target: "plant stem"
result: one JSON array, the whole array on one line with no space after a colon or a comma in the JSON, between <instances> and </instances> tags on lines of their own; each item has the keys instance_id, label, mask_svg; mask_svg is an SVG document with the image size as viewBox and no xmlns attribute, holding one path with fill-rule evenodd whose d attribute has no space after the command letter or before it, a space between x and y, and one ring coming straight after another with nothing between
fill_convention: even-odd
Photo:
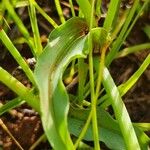
<instances>
[{"instance_id":1,"label":"plant stem","mask_svg":"<svg viewBox=\"0 0 150 150\"><path fill-rule=\"evenodd\" d=\"M29 0L29 4L28 11L29 9L28 13L29 11L30 20L33 32L34 39L35 49L36 56L39 56L42 52L42 48L43 50L41 42L40 35L37 23L37 19L36 14L35 7L32 2L32 0Z\"/></svg>"},{"instance_id":2,"label":"plant stem","mask_svg":"<svg viewBox=\"0 0 150 150\"><path fill-rule=\"evenodd\" d=\"M38 112L40 113L40 107L39 102L37 97L31 93L31 91L27 88L20 82L5 70L1 67L0 68L0 81L3 83L18 95L22 98L25 99L26 102L34 109Z\"/></svg>"},{"instance_id":3,"label":"plant stem","mask_svg":"<svg viewBox=\"0 0 150 150\"><path fill-rule=\"evenodd\" d=\"M72 0L69 0L71 10L73 18L74 17L76 16L75 13L73 5Z\"/></svg>"},{"instance_id":4,"label":"plant stem","mask_svg":"<svg viewBox=\"0 0 150 150\"><path fill-rule=\"evenodd\" d=\"M129 30L129 26L132 20L134 15L139 3L139 0L135 0L133 5L131 9L127 15L129 16L126 18L126 20L118 37L112 46L112 48L108 55L107 54L106 62L106 66L109 66L110 65L112 61L115 57L119 49L124 41L126 37L123 35L128 35L125 33Z\"/></svg>"},{"instance_id":5,"label":"plant stem","mask_svg":"<svg viewBox=\"0 0 150 150\"><path fill-rule=\"evenodd\" d=\"M93 132L94 142L94 148L95 150L99 150L100 149L99 142L98 126L97 121L96 105L97 98L96 100L96 98L94 88L95 87L94 84L94 78L93 63L93 50L92 52L93 48L92 37L91 33L92 35L91 31L93 27L93 23L94 13L95 0L93 0L92 3L91 17L90 20L90 31L88 39L89 41L88 40L89 44L89 65L90 81L91 96L91 100L92 121Z\"/></svg>"},{"instance_id":6,"label":"plant stem","mask_svg":"<svg viewBox=\"0 0 150 150\"><path fill-rule=\"evenodd\" d=\"M42 10L44 9L41 9L37 3L36 4L35 0L31 0L33 1L33 4L43 17L55 28L59 27L58 26L56 22L49 16Z\"/></svg>"},{"instance_id":7,"label":"plant stem","mask_svg":"<svg viewBox=\"0 0 150 150\"><path fill-rule=\"evenodd\" d=\"M74 147L76 150L78 146L81 141L86 133L86 132L91 121L92 116L92 112L91 110L87 120L86 121L86 122L83 128L82 129L82 130L77 140L74 145Z\"/></svg>"},{"instance_id":8,"label":"plant stem","mask_svg":"<svg viewBox=\"0 0 150 150\"><path fill-rule=\"evenodd\" d=\"M15 138L12 134L7 127L0 118L0 125L7 133L12 139L18 147L20 150L24 150L20 144Z\"/></svg>"},{"instance_id":9,"label":"plant stem","mask_svg":"<svg viewBox=\"0 0 150 150\"><path fill-rule=\"evenodd\" d=\"M60 18L61 23L64 23L65 22L65 18L64 18L61 6L59 0L55 0L55 3L58 14Z\"/></svg>"},{"instance_id":10,"label":"plant stem","mask_svg":"<svg viewBox=\"0 0 150 150\"><path fill-rule=\"evenodd\" d=\"M5 7L9 13L10 15L13 19L18 27L20 31L23 35L25 37L26 41L30 47L34 56L36 57L35 51L33 50L35 50L34 45L34 44L31 37L30 36L29 32L28 31L24 25L22 21L16 13L12 5L9 0L5 0L3 1L5 5Z\"/></svg>"},{"instance_id":11,"label":"plant stem","mask_svg":"<svg viewBox=\"0 0 150 150\"><path fill-rule=\"evenodd\" d=\"M150 49L150 43L143 43L145 44L141 44L134 46L126 48L118 52L117 56L116 57L118 58L127 56L129 54L133 53L147 49L147 50Z\"/></svg>"},{"instance_id":12,"label":"plant stem","mask_svg":"<svg viewBox=\"0 0 150 150\"><path fill-rule=\"evenodd\" d=\"M29 149L30 150L34 150L45 138L46 140L46 135L44 134L42 134L39 138Z\"/></svg>"},{"instance_id":13,"label":"plant stem","mask_svg":"<svg viewBox=\"0 0 150 150\"><path fill-rule=\"evenodd\" d=\"M33 84L34 85L36 85L34 78L33 72L31 70L25 61L20 54L11 41L3 29L0 31L0 39L1 39L3 43L7 48L11 54L15 59L21 67L26 74L29 79Z\"/></svg>"}]
</instances>

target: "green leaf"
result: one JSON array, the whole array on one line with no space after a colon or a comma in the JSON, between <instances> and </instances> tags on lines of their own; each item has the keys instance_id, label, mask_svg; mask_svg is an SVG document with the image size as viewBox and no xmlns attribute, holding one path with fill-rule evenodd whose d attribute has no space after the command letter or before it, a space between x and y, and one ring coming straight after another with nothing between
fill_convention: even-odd
<instances>
[{"instance_id":1,"label":"green leaf","mask_svg":"<svg viewBox=\"0 0 150 150\"><path fill-rule=\"evenodd\" d=\"M115 115L116 118L118 122L123 135L126 146L126 148L130 150L135 149L140 150L140 147L133 127L128 113L126 108L122 100L121 96L119 92L119 90L116 86L107 68L105 68L103 74L103 84L106 91L109 96L109 99L112 105Z\"/></svg>"},{"instance_id":2,"label":"green leaf","mask_svg":"<svg viewBox=\"0 0 150 150\"><path fill-rule=\"evenodd\" d=\"M116 24L118 13L119 15L119 8L121 0L111 0L109 6L109 7L106 18L104 24L103 28L104 27L109 33L110 29L111 31L114 24L115 22Z\"/></svg>"},{"instance_id":3,"label":"green leaf","mask_svg":"<svg viewBox=\"0 0 150 150\"><path fill-rule=\"evenodd\" d=\"M126 150L125 143L118 123L115 119L113 119L111 115L103 109L99 107L97 107L97 112L98 124L100 141L104 142L108 148L116 150ZM78 137L85 123L90 112L90 110L84 109L76 109L71 107L69 115L68 124L69 122L69 129L72 134ZM142 131L139 129L137 124L134 125L134 126L136 134L138 137L139 142L142 150L147 150L148 144L150 142L150 138ZM93 141L92 129L92 125L90 124L88 129L83 139L89 141ZM148 126L147 123L146 126Z\"/></svg>"},{"instance_id":4,"label":"green leaf","mask_svg":"<svg viewBox=\"0 0 150 150\"><path fill-rule=\"evenodd\" d=\"M5 104L1 106L0 107L0 115L1 115L10 110L23 104L24 103L26 102L21 99L23 98L18 97L16 98L12 100L11 100Z\"/></svg>"},{"instance_id":5,"label":"green leaf","mask_svg":"<svg viewBox=\"0 0 150 150\"><path fill-rule=\"evenodd\" d=\"M100 141L104 142L108 148L113 149L121 150L125 150L125 145L120 129L118 124L107 112L100 108L98 110L97 108L97 113L99 133ZM69 115L70 113L69 120L69 127L70 131L73 135L78 136L80 133L82 129L82 126L84 126L86 120L90 112L90 110L82 109L71 109ZM92 130L92 125L90 124L88 129L84 137L84 140L91 141L93 141Z\"/></svg>"},{"instance_id":6,"label":"green leaf","mask_svg":"<svg viewBox=\"0 0 150 150\"><path fill-rule=\"evenodd\" d=\"M86 51L84 51L84 45L86 41L85 31L87 30L87 25L84 20L77 17L74 17L62 25L57 28L51 33L49 37L49 41L43 52L38 59L37 64L35 70L35 76L37 83L39 91L40 96L41 112L41 117L44 129L47 137L49 141L54 149L68 150L73 149L73 145L67 128L67 117L69 106L69 98L62 82L62 74L69 62L75 58L80 57L86 57Z\"/></svg>"}]
</instances>

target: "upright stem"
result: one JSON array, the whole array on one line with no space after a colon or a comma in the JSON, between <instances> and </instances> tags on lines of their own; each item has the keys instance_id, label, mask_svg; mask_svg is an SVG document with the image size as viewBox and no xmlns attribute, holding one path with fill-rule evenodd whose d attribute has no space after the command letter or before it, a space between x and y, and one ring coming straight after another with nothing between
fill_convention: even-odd
<instances>
[{"instance_id":1,"label":"upright stem","mask_svg":"<svg viewBox=\"0 0 150 150\"><path fill-rule=\"evenodd\" d=\"M63 13L59 0L55 0L55 3L58 14L60 18L61 23L64 23L65 21L65 17L64 19Z\"/></svg>"},{"instance_id":2,"label":"upright stem","mask_svg":"<svg viewBox=\"0 0 150 150\"><path fill-rule=\"evenodd\" d=\"M41 54L43 49L42 46L41 42L40 35L38 27L36 13L35 6L33 4L32 0L29 0L29 10L28 8L29 12L30 20L32 28L34 39L35 48L35 52L37 57Z\"/></svg>"},{"instance_id":3,"label":"upright stem","mask_svg":"<svg viewBox=\"0 0 150 150\"><path fill-rule=\"evenodd\" d=\"M92 48L93 50L92 38L91 31L93 27L93 22L94 12L95 0L93 0L92 3L91 17L90 20L91 18L90 22L90 26L89 41L89 51L90 49L89 56L89 67L90 77L90 81L91 97L91 103L92 111L91 109L92 113L92 125L93 129L94 145L94 149L96 150L100 150L99 139L98 128L97 119L96 106L96 102L97 100L95 95L94 86L94 78L93 63L93 55L92 55L93 53Z\"/></svg>"},{"instance_id":4,"label":"upright stem","mask_svg":"<svg viewBox=\"0 0 150 150\"><path fill-rule=\"evenodd\" d=\"M71 8L72 16L75 17L75 13L73 5L72 0L69 0L70 8Z\"/></svg>"}]
</instances>

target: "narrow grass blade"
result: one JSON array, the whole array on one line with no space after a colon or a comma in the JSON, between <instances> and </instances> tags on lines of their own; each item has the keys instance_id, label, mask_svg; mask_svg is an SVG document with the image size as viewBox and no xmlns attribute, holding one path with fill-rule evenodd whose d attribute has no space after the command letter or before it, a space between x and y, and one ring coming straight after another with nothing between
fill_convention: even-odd
<instances>
[{"instance_id":1,"label":"narrow grass blade","mask_svg":"<svg viewBox=\"0 0 150 150\"><path fill-rule=\"evenodd\" d=\"M10 110L23 104L25 101L22 100L22 98L18 97L16 98L12 100L11 100L5 104L1 106L0 107L0 115L4 114L6 112L10 111Z\"/></svg>"},{"instance_id":2,"label":"narrow grass blade","mask_svg":"<svg viewBox=\"0 0 150 150\"><path fill-rule=\"evenodd\" d=\"M105 19L103 27L107 30L105 31L109 31L108 32L112 30L114 23L115 25L117 21L117 17L119 13L120 4L121 0L111 0L109 6L106 18Z\"/></svg>"},{"instance_id":3,"label":"narrow grass blade","mask_svg":"<svg viewBox=\"0 0 150 150\"><path fill-rule=\"evenodd\" d=\"M34 1L36 0L31 0L34 2L32 2L36 8L43 17L55 28L59 27L58 26L56 22L49 16L45 13L43 9Z\"/></svg>"},{"instance_id":4,"label":"narrow grass blade","mask_svg":"<svg viewBox=\"0 0 150 150\"><path fill-rule=\"evenodd\" d=\"M0 31L0 39L1 39L3 43L7 48L11 54L15 59L21 67L26 74L29 79L33 84L34 86L35 84L33 73L23 58L13 44L3 29L1 30Z\"/></svg>"},{"instance_id":5,"label":"narrow grass blade","mask_svg":"<svg viewBox=\"0 0 150 150\"><path fill-rule=\"evenodd\" d=\"M34 50L34 44L31 37L30 36L29 32L28 31L19 17L16 13L14 9L12 4L11 4L9 0L3 0L3 1L5 5L5 7L10 15L12 17L20 31L23 35L25 37L26 41L30 47L34 56L36 57L35 50L34 52L35 48Z\"/></svg>"},{"instance_id":6,"label":"narrow grass blade","mask_svg":"<svg viewBox=\"0 0 150 150\"><path fill-rule=\"evenodd\" d=\"M137 81L149 65L150 63L150 54L149 54L144 61L140 67L127 81L121 85L119 87L120 92L122 96L130 89L131 89L131 88Z\"/></svg>"},{"instance_id":7,"label":"narrow grass blade","mask_svg":"<svg viewBox=\"0 0 150 150\"><path fill-rule=\"evenodd\" d=\"M135 84L140 77L149 65L150 63L150 54L149 54L144 61L138 70L124 83L119 86L118 88L121 96L125 95ZM109 96L107 95L105 95L99 100L101 104L101 107L105 108L111 104L112 103L108 100L109 98ZM95 58L95 64L97 60L97 65L98 63L98 59L96 60Z\"/></svg>"},{"instance_id":8,"label":"narrow grass blade","mask_svg":"<svg viewBox=\"0 0 150 150\"><path fill-rule=\"evenodd\" d=\"M75 15L76 17L75 12L72 0L69 0L69 2L71 10L72 16L75 17Z\"/></svg>"},{"instance_id":9,"label":"narrow grass blade","mask_svg":"<svg viewBox=\"0 0 150 150\"><path fill-rule=\"evenodd\" d=\"M115 115L116 119L118 122L123 135L126 146L127 149L130 150L137 149L135 150L140 150L140 148L135 132L130 119L129 115L123 102L121 98L121 96L118 89L115 84L107 68L104 69L103 78L103 84L106 91L109 96L109 101L110 99Z\"/></svg>"},{"instance_id":10,"label":"narrow grass blade","mask_svg":"<svg viewBox=\"0 0 150 150\"><path fill-rule=\"evenodd\" d=\"M0 118L0 125L7 133L12 139L20 150L24 150L20 144L15 138L12 134L7 127Z\"/></svg>"},{"instance_id":11,"label":"narrow grass blade","mask_svg":"<svg viewBox=\"0 0 150 150\"><path fill-rule=\"evenodd\" d=\"M60 3L60 1L59 0L55 0L55 3L58 14L60 18L61 23L65 23L65 19L63 15L62 9Z\"/></svg>"},{"instance_id":12,"label":"narrow grass blade","mask_svg":"<svg viewBox=\"0 0 150 150\"><path fill-rule=\"evenodd\" d=\"M143 43L145 44L141 44L134 46L126 48L118 52L117 57L116 55L117 59L119 57L123 57L128 55L129 54L144 50L146 50L150 49L150 43Z\"/></svg>"},{"instance_id":13,"label":"narrow grass blade","mask_svg":"<svg viewBox=\"0 0 150 150\"><path fill-rule=\"evenodd\" d=\"M74 58L81 57L85 57L83 50L84 48L84 44L86 40L85 33L84 33L87 28L87 24L84 20L77 17L74 17L56 29L51 33L49 37L49 41L42 54L38 59L37 64L35 70L35 76L37 83L39 91L42 116L42 123L47 137L53 148L56 149L67 150L74 149L69 133L67 126L67 117L69 106L69 98L62 82L62 75L64 70L69 62Z\"/></svg>"},{"instance_id":14,"label":"narrow grass blade","mask_svg":"<svg viewBox=\"0 0 150 150\"><path fill-rule=\"evenodd\" d=\"M92 8L90 2L87 0L77 0L77 2L82 12L83 13L86 20L89 26L90 26L90 21ZM93 16L93 21L94 27L96 24L96 22Z\"/></svg>"},{"instance_id":15,"label":"narrow grass blade","mask_svg":"<svg viewBox=\"0 0 150 150\"><path fill-rule=\"evenodd\" d=\"M40 36L40 35L37 22L36 12L35 7L33 2L32 4L32 0L29 0L29 8L28 6L29 10L28 8L30 19L31 24L34 38L35 50L36 56L39 56L42 52L43 48L42 47Z\"/></svg>"},{"instance_id":16,"label":"narrow grass blade","mask_svg":"<svg viewBox=\"0 0 150 150\"><path fill-rule=\"evenodd\" d=\"M31 92L31 91L20 82L5 70L1 67L0 68L0 81L3 83L13 91L19 96L24 99L25 99L27 103L37 111L40 113L39 104L38 98L34 95Z\"/></svg>"},{"instance_id":17,"label":"narrow grass blade","mask_svg":"<svg viewBox=\"0 0 150 150\"><path fill-rule=\"evenodd\" d=\"M131 9L128 14L128 16L120 33L114 44L113 43L111 51L108 53L106 60L106 66L110 65L110 64L116 55L121 46L125 39L124 35L125 35L132 20L134 15L139 3L139 0L135 0L133 5Z\"/></svg>"}]
</instances>

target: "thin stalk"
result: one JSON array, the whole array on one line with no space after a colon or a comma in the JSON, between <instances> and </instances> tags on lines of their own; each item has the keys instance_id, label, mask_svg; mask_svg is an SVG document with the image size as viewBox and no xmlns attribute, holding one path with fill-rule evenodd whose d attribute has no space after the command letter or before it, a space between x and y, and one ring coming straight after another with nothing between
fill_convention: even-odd
<instances>
[{"instance_id":1,"label":"thin stalk","mask_svg":"<svg viewBox=\"0 0 150 150\"><path fill-rule=\"evenodd\" d=\"M101 50L100 62L98 72L99 70L98 75L97 83L95 96L96 98L96 102L99 96L99 92L101 88L102 79L103 77L103 73L105 62L105 56L107 49L108 48L110 43L108 42L105 43L107 44L103 44L105 45L101 48L100 52Z\"/></svg>"},{"instance_id":2,"label":"thin stalk","mask_svg":"<svg viewBox=\"0 0 150 150\"><path fill-rule=\"evenodd\" d=\"M36 57L35 51L33 50L35 50L34 45L34 44L31 37L30 36L29 32L28 31L24 25L22 21L16 13L12 5L9 0L5 0L3 1L5 5L5 7L9 13L11 17L12 17L19 29L23 36L25 37L26 41L30 47L34 56Z\"/></svg>"},{"instance_id":3,"label":"thin stalk","mask_svg":"<svg viewBox=\"0 0 150 150\"><path fill-rule=\"evenodd\" d=\"M73 0L69 0L69 2L71 10L72 16L75 17L76 15L75 14L74 7L72 1Z\"/></svg>"},{"instance_id":4,"label":"thin stalk","mask_svg":"<svg viewBox=\"0 0 150 150\"><path fill-rule=\"evenodd\" d=\"M144 61L138 70L124 83L120 85L117 87L121 96L121 97L127 93L132 86L133 88L133 86L137 81L149 65L150 63L150 54L149 54ZM104 95L99 101L100 101L102 109L103 108L105 108L111 104L111 102L107 100L109 99L108 95Z\"/></svg>"},{"instance_id":5,"label":"thin stalk","mask_svg":"<svg viewBox=\"0 0 150 150\"><path fill-rule=\"evenodd\" d=\"M120 18L117 24L117 25L111 35L111 41L113 41L117 36L117 35L120 31L120 30L124 24L126 19L129 12L129 9L125 10L125 11L121 17Z\"/></svg>"},{"instance_id":6,"label":"thin stalk","mask_svg":"<svg viewBox=\"0 0 150 150\"><path fill-rule=\"evenodd\" d=\"M85 18L89 26L90 26L91 10L91 5L89 1L87 0L77 0L77 2L81 11L78 12L81 14L83 13L84 14L84 18ZM95 19L94 17L93 20ZM96 25L96 20L95 23Z\"/></svg>"},{"instance_id":7,"label":"thin stalk","mask_svg":"<svg viewBox=\"0 0 150 150\"><path fill-rule=\"evenodd\" d=\"M133 53L147 49L147 50L150 49L150 43L143 43L145 44L141 44L134 46L126 48L118 52L117 56L116 57L118 58L127 56L129 54Z\"/></svg>"},{"instance_id":8,"label":"thin stalk","mask_svg":"<svg viewBox=\"0 0 150 150\"><path fill-rule=\"evenodd\" d=\"M96 3L95 12L98 18L100 19L101 13L101 4L102 0L96 0Z\"/></svg>"},{"instance_id":9,"label":"thin stalk","mask_svg":"<svg viewBox=\"0 0 150 150\"><path fill-rule=\"evenodd\" d=\"M20 144L15 138L12 134L7 127L0 118L0 125L3 129L3 131L4 129L7 133L12 139L18 147L20 150L24 150Z\"/></svg>"},{"instance_id":10,"label":"thin stalk","mask_svg":"<svg viewBox=\"0 0 150 150\"><path fill-rule=\"evenodd\" d=\"M36 0L32 0L33 5L34 5L39 12L54 28L57 28L58 26L56 22L49 16L44 12L42 8L40 8L40 6L34 1Z\"/></svg>"},{"instance_id":11,"label":"thin stalk","mask_svg":"<svg viewBox=\"0 0 150 150\"><path fill-rule=\"evenodd\" d=\"M40 109L39 102L37 97L31 93L31 91L27 88L20 82L5 70L1 67L0 68L0 81L3 83L18 95L22 98L25 99L26 102L34 109L38 112L40 113Z\"/></svg>"},{"instance_id":12,"label":"thin stalk","mask_svg":"<svg viewBox=\"0 0 150 150\"><path fill-rule=\"evenodd\" d=\"M82 129L82 130L79 136L74 145L74 147L76 150L78 146L81 141L86 133L87 130L91 121L92 116L92 112L91 110L87 120L86 121L86 122L83 128Z\"/></svg>"},{"instance_id":13,"label":"thin stalk","mask_svg":"<svg viewBox=\"0 0 150 150\"><path fill-rule=\"evenodd\" d=\"M135 0L133 5L131 9L128 14L128 16L124 24L124 26L123 26L121 31L117 39L114 43L111 50L106 59L106 66L109 66L112 61L116 55L118 51L126 37L124 36L129 29L128 29L131 22L133 18L133 14L134 15L139 3L139 0Z\"/></svg>"},{"instance_id":14,"label":"thin stalk","mask_svg":"<svg viewBox=\"0 0 150 150\"><path fill-rule=\"evenodd\" d=\"M33 32L34 40L35 48L35 52L38 57L42 52L42 48L43 50L41 42L40 35L37 23L37 19L36 14L35 7L32 2L32 0L29 0L29 8L28 6L30 20Z\"/></svg>"},{"instance_id":15,"label":"thin stalk","mask_svg":"<svg viewBox=\"0 0 150 150\"><path fill-rule=\"evenodd\" d=\"M87 70L83 59L81 58L79 58L78 61L78 101L80 105L81 105L84 99L84 91L86 79L87 73L88 70Z\"/></svg>"},{"instance_id":16,"label":"thin stalk","mask_svg":"<svg viewBox=\"0 0 150 150\"><path fill-rule=\"evenodd\" d=\"M42 134L39 138L29 149L30 150L34 150L45 138L46 140L46 135L44 134Z\"/></svg>"},{"instance_id":17,"label":"thin stalk","mask_svg":"<svg viewBox=\"0 0 150 150\"><path fill-rule=\"evenodd\" d=\"M126 147L127 150L131 150L135 149L137 150L141 150L138 141L135 131L131 122L131 120L128 113L126 108L122 100L120 93L111 76L107 68L105 66L103 74L103 84L106 91L109 96L109 99L112 105L115 115L116 120L117 120L121 130L124 140Z\"/></svg>"},{"instance_id":18,"label":"thin stalk","mask_svg":"<svg viewBox=\"0 0 150 150\"><path fill-rule=\"evenodd\" d=\"M94 78L93 63L93 53L92 48L93 50L92 38L91 31L93 27L93 23L94 13L95 0L93 0L92 3L92 7L90 21L90 32L88 41L89 43L89 65L90 81L91 96L91 100L92 121L93 132L94 142L94 148L95 150L99 150L100 149L99 140L98 128L97 119L96 106L96 102L97 100L95 96L94 85Z\"/></svg>"},{"instance_id":19,"label":"thin stalk","mask_svg":"<svg viewBox=\"0 0 150 150\"><path fill-rule=\"evenodd\" d=\"M36 85L34 78L33 72L31 70L25 61L20 54L11 41L3 29L0 31L0 38L5 46L6 46L8 50L12 55L18 63L22 68L23 70L26 74L29 79L33 84L34 85Z\"/></svg>"},{"instance_id":20,"label":"thin stalk","mask_svg":"<svg viewBox=\"0 0 150 150\"><path fill-rule=\"evenodd\" d=\"M58 14L60 18L61 23L64 23L65 22L65 18L64 18L61 6L59 0L55 0L55 3Z\"/></svg>"}]
</instances>

